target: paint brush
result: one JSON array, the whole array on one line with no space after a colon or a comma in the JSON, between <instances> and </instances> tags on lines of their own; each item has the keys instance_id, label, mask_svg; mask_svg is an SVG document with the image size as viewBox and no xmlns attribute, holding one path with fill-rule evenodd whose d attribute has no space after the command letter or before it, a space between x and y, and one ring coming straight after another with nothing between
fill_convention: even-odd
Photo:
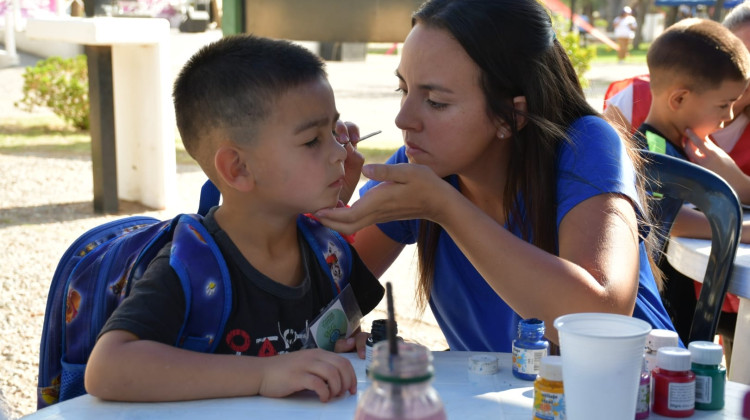
<instances>
[{"instance_id":1,"label":"paint brush","mask_svg":"<svg viewBox=\"0 0 750 420\"><path fill-rule=\"evenodd\" d=\"M364 140L374 136L381 133L383 131L381 130L377 130L361 137L360 138L358 142L360 142Z\"/></svg>"}]
</instances>

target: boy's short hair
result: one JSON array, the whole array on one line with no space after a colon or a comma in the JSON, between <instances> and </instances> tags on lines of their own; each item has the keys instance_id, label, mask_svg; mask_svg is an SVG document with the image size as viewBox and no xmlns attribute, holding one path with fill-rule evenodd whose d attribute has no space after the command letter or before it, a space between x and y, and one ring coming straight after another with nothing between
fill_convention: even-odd
<instances>
[{"instance_id":1,"label":"boy's short hair","mask_svg":"<svg viewBox=\"0 0 750 420\"><path fill-rule=\"evenodd\" d=\"M207 171L212 167L214 149L212 140L216 134L225 135L238 144L247 144L255 135L258 124L268 117L277 98L291 88L326 75L323 61L305 48L287 41L264 38L251 35L236 35L223 38L202 48L188 60L174 83L173 96L178 129L187 152Z\"/></svg>"},{"instance_id":2,"label":"boy's short hair","mask_svg":"<svg viewBox=\"0 0 750 420\"><path fill-rule=\"evenodd\" d=\"M716 89L726 80L743 81L747 80L750 72L750 57L743 43L725 27L712 20L691 18L677 22L655 39L648 50L647 58L652 90L658 90L667 86L675 80L685 83L690 90L700 92L710 89Z\"/></svg>"}]
</instances>

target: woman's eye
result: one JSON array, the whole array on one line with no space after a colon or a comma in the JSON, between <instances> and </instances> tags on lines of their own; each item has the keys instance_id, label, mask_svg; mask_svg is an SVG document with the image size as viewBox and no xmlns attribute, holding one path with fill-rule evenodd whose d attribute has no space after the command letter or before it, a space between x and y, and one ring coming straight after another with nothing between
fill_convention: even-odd
<instances>
[{"instance_id":1,"label":"woman's eye","mask_svg":"<svg viewBox=\"0 0 750 420\"><path fill-rule=\"evenodd\" d=\"M447 104L443 103L436 102L432 100L428 99L426 99L427 104L431 107L438 110L443 109L447 107Z\"/></svg>"}]
</instances>

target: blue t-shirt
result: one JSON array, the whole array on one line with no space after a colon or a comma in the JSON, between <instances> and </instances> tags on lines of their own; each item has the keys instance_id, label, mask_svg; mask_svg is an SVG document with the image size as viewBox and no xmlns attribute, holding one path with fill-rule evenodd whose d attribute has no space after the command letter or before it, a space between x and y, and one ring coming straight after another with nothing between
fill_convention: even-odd
<instances>
[{"instance_id":1,"label":"blue t-shirt","mask_svg":"<svg viewBox=\"0 0 750 420\"><path fill-rule=\"evenodd\" d=\"M510 352L520 318L491 288L462 253L448 234L442 231L439 238L435 261L435 274L429 303L435 317L452 350ZM617 193L628 197L636 204L639 215L641 211L635 183L635 172L624 145L612 127L599 117L587 116L574 122L568 132L571 142L559 145L557 193L557 227L571 209L588 198L605 193ZM648 260L645 246L641 240L639 287L633 316L649 322L653 328L675 330L662 304ZM405 244L415 243L418 236L418 220L403 220L377 225L386 235L397 242ZM387 163L406 163L408 161L403 146L389 159ZM359 191L362 196L378 183L370 181ZM643 234L649 229L639 216L639 228ZM505 226L517 236L522 237L516 226ZM448 181L457 189L457 177L451 176Z\"/></svg>"}]
</instances>

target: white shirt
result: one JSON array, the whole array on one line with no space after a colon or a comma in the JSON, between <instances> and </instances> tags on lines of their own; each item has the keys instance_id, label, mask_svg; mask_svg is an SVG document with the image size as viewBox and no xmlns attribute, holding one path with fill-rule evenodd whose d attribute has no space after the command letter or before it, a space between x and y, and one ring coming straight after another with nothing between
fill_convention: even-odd
<instances>
[{"instance_id":1,"label":"white shirt","mask_svg":"<svg viewBox=\"0 0 750 420\"><path fill-rule=\"evenodd\" d=\"M615 38L628 38L632 39L635 37L635 33L633 29L637 27L637 23L635 19L632 15L626 15L625 17L619 16L614 20L614 34Z\"/></svg>"}]
</instances>

